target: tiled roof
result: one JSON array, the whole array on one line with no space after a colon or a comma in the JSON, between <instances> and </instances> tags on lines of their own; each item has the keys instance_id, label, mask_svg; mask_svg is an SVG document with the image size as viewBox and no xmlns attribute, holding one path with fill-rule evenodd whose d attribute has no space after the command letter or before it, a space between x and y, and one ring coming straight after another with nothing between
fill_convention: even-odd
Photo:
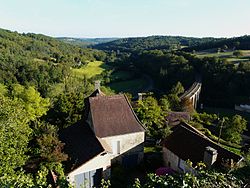
<instances>
[{"instance_id":1,"label":"tiled roof","mask_svg":"<svg viewBox=\"0 0 250 188\"><path fill-rule=\"evenodd\" d=\"M100 89L96 89L89 97L103 96L105 96L105 95Z\"/></svg>"},{"instance_id":2,"label":"tiled roof","mask_svg":"<svg viewBox=\"0 0 250 188\"><path fill-rule=\"evenodd\" d=\"M90 110L92 118L94 132L95 132L96 136L101 138L106 137L126 134L140 132L145 131L145 130L133 111L131 106L128 100L125 95L122 94L118 95L109 96L99 95L95 97L89 97L88 100L89 107L87 108Z\"/></svg>"},{"instance_id":3,"label":"tiled roof","mask_svg":"<svg viewBox=\"0 0 250 188\"><path fill-rule=\"evenodd\" d=\"M80 122L71 126L70 126L59 133L60 140L65 143L64 150L64 152L68 154L69 158L69 159L66 164L66 172L70 172L77 168L91 159L105 151L105 150L102 145L96 137L90 127L86 124L80 123Z\"/></svg>"},{"instance_id":4,"label":"tiled roof","mask_svg":"<svg viewBox=\"0 0 250 188\"><path fill-rule=\"evenodd\" d=\"M232 159L235 161L233 162L238 162L242 157L231 152L223 148L202 134L194 128L189 125L185 124L181 124L177 126L176 126L172 134L169 135L163 143L163 145L180 158L184 160L188 160L188 159L194 163L192 164L196 164L198 162L203 161L204 152L206 147L209 146L217 150L218 154L216 163L219 164L222 162L222 159L226 160L227 159Z\"/></svg>"}]
</instances>

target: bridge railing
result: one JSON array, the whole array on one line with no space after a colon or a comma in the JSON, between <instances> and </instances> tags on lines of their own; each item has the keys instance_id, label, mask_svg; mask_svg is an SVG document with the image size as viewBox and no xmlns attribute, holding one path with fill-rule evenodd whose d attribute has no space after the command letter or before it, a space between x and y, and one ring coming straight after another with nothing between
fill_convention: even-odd
<instances>
[{"instance_id":1,"label":"bridge railing","mask_svg":"<svg viewBox=\"0 0 250 188\"><path fill-rule=\"evenodd\" d=\"M194 82L190 88L184 93L180 96L180 100L181 99L192 96L194 94L200 89L201 85L201 83L199 82Z\"/></svg>"}]
</instances>

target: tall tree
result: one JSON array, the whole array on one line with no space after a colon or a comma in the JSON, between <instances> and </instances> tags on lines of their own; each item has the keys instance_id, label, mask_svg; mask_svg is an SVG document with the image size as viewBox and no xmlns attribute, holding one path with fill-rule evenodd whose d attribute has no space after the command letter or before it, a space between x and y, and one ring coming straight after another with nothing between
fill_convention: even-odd
<instances>
[{"instance_id":1,"label":"tall tree","mask_svg":"<svg viewBox=\"0 0 250 188\"><path fill-rule=\"evenodd\" d=\"M64 145L65 144L61 142L58 137L57 132L58 129L54 126L50 124L43 122L37 122L36 127L36 140L38 147L39 153L39 157L43 159L43 163L44 161L49 162L59 162L59 163L66 160L68 156L62 152Z\"/></svg>"},{"instance_id":2,"label":"tall tree","mask_svg":"<svg viewBox=\"0 0 250 188\"><path fill-rule=\"evenodd\" d=\"M61 128L69 126L76 122L80 120L83 114L84 104L84 94L81 92L73 93L75 92L69 92L71 93L62 94L58 96L54 103L53 108L50 109L47 117L50 123L54 125L58 125Z\"/></svg>"},{"instance_id":3,"label":"tall tree","mask_svg":"<svg viewBox=\"0 0 250 188\"><path fill-rule=\"evenodd\" d=\"M1 157L0 164L0 177L4 174L12 174L16 168L20 167L25 164L27 158L26 153L28 150L28 144L32 131L28 124L31 118L27 115L23 105L20 101L12 100L6 97L0 96L0 159Z\"/></svg>"},{"instance_id":4,"label":"tall tree","mask_svg":"<svg viewBox=\"0 0 250 188\"><path fill-rule=\"evenodd\" d=\"M25 88L25 87L19 84L13 84L12 87L11 96L14 100L18 100L23 103L24 106L27 114L31 120L35 120L35 119L40 117L43 115L45 115L49 108L50 104L49 99L47 98L43 98L41 97L39 92L35 90L35 88L30 86Z\"/></svg>"},{"instance_id":5,"label":"tall tree","mask_svg":"<svg viewBox=\"0 0 250 188\"><path fill-rule=\"evenodd\" d=\"M170 106L170 102L168 100L167 96L162 96L164 97L160 99L159 103L163 111L163 112L167 112L171 111Z\"/></svg>"},{"instance_id":6,"label":"tall tree","mask_svg":"<svg viewBox=\"0 0 250 188\"><path fill-rule=\"evenodd\" d=\"M243 131L247 130L247 121L239 115L236 115L231 118L225 120L224 125L224 130L222 132L222 138L223 138L228 141L235 143L240 143L242 139L242 135Z\"/></svg>"},{"instance_id":7,"label":"tall tree","mask_svg":"<svg viewBox=\"0 0 250 188\"><path fill-rule=\"evenodd\" d=\"M160 138L162 133L165 134L165 132L160 130L165 128L164 125L164 116L161 108L158 104L157 100L151 96L149 96L143 100L139 100L136 108L135 111L141 121L147 128L148 134L151 136Z\"/></svg>"},{"instance_id":8,"label":"tall tree","mask_svg":"<svg viewBox=\"0 0 250 188\"><path fill-rule=\"evenodd\" d=\"M177 82L175 86L173 86L173 88L171 90L171 94L179 95L185 91L185 90L182 84L180 83L182 82Z\"/></svg>"}]
</instances>

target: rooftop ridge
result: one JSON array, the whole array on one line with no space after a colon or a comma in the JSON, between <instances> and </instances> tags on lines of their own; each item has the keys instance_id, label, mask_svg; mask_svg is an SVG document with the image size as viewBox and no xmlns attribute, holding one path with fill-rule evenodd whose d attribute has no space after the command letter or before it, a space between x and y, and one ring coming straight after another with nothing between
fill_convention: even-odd
<instances>
[{"instance_id":1,"label":"rooftop ridge","mask_svg":"<svg viewBox=\"0 0 250 188\"><path fill-rule=\"evenodd\" d=\"M89 110L91 113L91 117L94 131L96 135L101 138L121 135L134 133L141 132L145 132L145 128L139 120L133 110L128 100L124 94L116 94L118 95L106 96L97 96L88 98L89 104Z\"/></svg>"},{"instance_id":2,"label":"rooftop ridge","mask_svg":"<svg viewBox=\"0 0 250 188\"><path fill-rule=\"evenodd\" d=\"M223 147L214 141L212 140L208 137L195 128L190 125L186 123L187 127L188 126L192 128L190 129L188 129L188 128L182 125L178 125L182 128L183 128L188 131L200 138L203 139L205 139L213 144L214 144L219 147L231 153L232 154L242 157L241 155L236 154L229 150ZM196 132L192 130L190 130L193 129L197 131L197 132ZM198 131L200 133L197 133Z\"/></svg>"},{"instance_id":3,"label":"rooftop ridge","mask_svg":"<svg viewBox=\"0 0 250 188\"><path fill-rule=\"evenodd\" d=\"M101 98L105 99L106 98L112 99L113 98L118 98L123 96L123 94L118 94L114 95L104 95L90 96L89 98L96 100L100 99Z\"/></svg>"},{"instance_id":4,"label":"rooftop ridge","mask_svg":"<svg viewBox=\"0 0 250 188\"><path fill-rule=\"evenodd\" d=\"M146 129L146 128L141 122L138 118L133 109L132 106L129 101L126 95L124 93L123 95L126 100L126 101L128 104L134 116L138 123L142 126L145 131Z\"/></svg>"},{"instance_id":5,"label":"rooftop ridge","mask_svg":"<svg viewBox=\"0 0 250 188\"><path fill-rule=\"evenodd\" d=\"M209 139L210 140L209 138L200 131L191 125L186 122L181 122L183 123L179 125L186 129L194 133L194 134L198 134L197 135L202 137L205 138ZM189 128L185 127L186 126L189 126L187 127ZM182 124L185 124L185 126L184 125Z\"/></svg>"}]
</instances>

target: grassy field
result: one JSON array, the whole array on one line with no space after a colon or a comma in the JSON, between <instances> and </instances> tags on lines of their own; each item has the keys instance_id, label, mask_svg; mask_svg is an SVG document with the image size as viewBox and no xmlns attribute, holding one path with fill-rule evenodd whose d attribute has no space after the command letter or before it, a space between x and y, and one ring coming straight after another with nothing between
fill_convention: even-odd
<instances>
[{"instance_id":1,"label":"grassy field","mask_svg":"<svg viewBox=\"0 0 250 188\"><path fill-rule=\"evenodd\" d=\"M216 52L208 52L204 51L202 52L198 52L197 51L196 56L201 58L206 57L216 57L226 59L231 62L237 63L242 62L250 61L250 50L239 50L244 54L240 57L237 57L233 55L233 51L223 52L218 53Z\"/></svg>"},{"instance_id":2,"label":"grassy field","mask_svg":"<svg viewBox=\"0 0 250 188\"><path fill-rule=\"evenodd\" d=\"M134 76L131 72L127 71L113 71L110 76L111 83L106 87L108 87L116 93L123 92L128 92L132 94L136 94L137 92L141 92L146 86L147 88L148 81L143 77L141 77L133 79L133 75ZM73 74L78 78L83 78L85 75L87 78L91 78L95 76L100 74L106 70L110 70L115 69L112 67L107 65L100 61L93 61L95 62L90 62L84 67L78 69L76 68L72 69Z\"/></svg>"},{"instance_id":3,"label":"grassy field","mask_svg":"<svg viewBox=\"0 0 250 188\"><path fill-rule=\"evenodd\" d=\"M111 79L114 80L128 80L132 78L133 76L133 74L127 71L116 71L111 74Z\"/></svg>"},{"instance_id":4,"label":"grassy field","mask_svg":"<svg viewBox=\"0 0 250 188\"><path fill-rule=\"evenodd\" d=\"M94 62L89 62L85 67L77 69L77 68L72 69L73 73L78 77L82 78L84 75L88 78L91 78L92 77L100 74L106 70L112 69L111 68L111 67L107 65L103 64L105 63L101 61L92 61Z\"/></svg>"},{"instance_id":5,"label":"grassy field","mask_svg":"<svg viewBox=\"0 0 250 188\"><path fill-rule=\"evenodd\" d=\"M201 58L204 57L221 57L226 58L224 57L229 57L233 56L233 52L219 52L221 53L213 52L214 53L208 52L197 52L196 56L201 57Z\"/></svg>"},{"instance_id":6,"label":"grassy field","mask_svg":"<svg viewBox=\"0 0 250 188\"><path fill-rule=\"evenodd\" d=\"M109 87L117 93L122 92L128 92L132 94L136 94L137 92L141 92L143 89L144 88L146 87L148 83L146 79L142 78L137 78L139 79L130 80L126 81L116 82L109 84L108 87Z\"/></svg>"}]
</instances>

